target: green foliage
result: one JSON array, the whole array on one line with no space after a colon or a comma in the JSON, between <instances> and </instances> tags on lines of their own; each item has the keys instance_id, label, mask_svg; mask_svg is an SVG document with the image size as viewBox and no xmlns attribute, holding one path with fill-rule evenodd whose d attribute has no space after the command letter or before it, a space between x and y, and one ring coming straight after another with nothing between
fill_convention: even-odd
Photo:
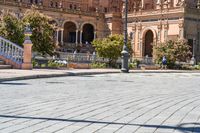
<instances>
[{"instance_id":1,"label":"green foliage","mask_svg":"<svg viewBox=\"0 0 200 133\"><path fill-rule=\"evenodd\" d=\"M161 64L162 60L162 57L165 56L166 56L167 60L168 66L172 66L174 65L176 61L180 61L183 62L190 58L191 54L190 50L190 46L188 44L186 40L179 40L175 41L169 40L171 41L167 41L167 42L156 45L154 45L154 55L155 59L158 64Z\"/></svg>"},{"instance_id":2,"label":"green foliage","mask_svg":"<svg viewBox=\"0 0 200 133\"><path fill-rule=\"evenodd\" d=\"M38 11L33 8L34 9L28 10L27 10L23 18L22 19L18 19L15 14L14 14L10 12L3 12L0 22L0 36L2 36L10 41L22 46L25 37L24 34L25 25L29 24L31 29L33 33L32 34L31 39L33 43L33 51L39 52L40 54L44 55L48 54L49 55L53 55L54 53L55 46L54 31L54 26L48 22L50 22L50 19L46 16L42 14Z\"/></svg>"},{"instance_id":3,"label":"green foliage","mask_svg":"<svg viewBox=\"0 0 200 133\"><path fill-rule=\"evenodd\" d=\"M136 69L137 68L137 64L135 63L129 63L129 68L132 69Z\"/></svg>"},{"instance_id":4,"label":"green foliage","mask_svg":"<svg viewBox=\"0 0 200 133\"><path fill-rule=\"evenodd\" d=\"M37 60L32 60L33 67L38 67L39 66L38 62L35 61Z\"/></svg>"},{"instance_id":5,"label":"green foliage","mask_svg":"<svg viewBox=\"0 0 200 133\"><path fill-rule=\"evenodd\" d=\"M107 58L109 59L109 63L110 65L115 64L117 59L121 56L121 54L123 47L124 41L124 37L121 35L111 35L107 37L108 38L98 39L94 40L92 43L95 48L96 51L99 57ZM128 48L130 53L132 53L131 44L129 39L128 44Z\"/></svg>"},{"instance_id":6,"label":"green foliage","mask_svg":"<svg viewBox=\"0 0 200 133\"><path fill-rule=\"evenodd\" d=\"M47 55L52 55L54 54L55 44L54 33L54 29L53 25L50 24L50 19L46 16L42 14L38 11L34 9L33 9L26 11L24 18L23 17L23 22L30 25L30 27L32 30L32 34L31 39L33 43L33 51L37 51L43 55L49 54Z\"/></svg>"},{"instance_id":7,"label":"green foliage","mask_svg":"<svg viewBox=\"0 0 200 133\"><path fill-rule=\"evenodd\" d=\"M194 66L195 71L196 70L200 70L200 63L198 63L198 64Z\"/></svg>"},{"instance_id":8,"label":"green foliage","mask_svg":"<svg viewBox=\"0 0 200 133\"><path fill-rule=\"evenodd\" d=\"M49 60L51 61L48 61L48 67L53 68L57 68L66 66L67 65L63 64L57 62L53 60Z\"/></svg>"},{"instance_id":9,"label":"green foliage","mask_svg":"<svg viewBox=\"0 0 200 133\"><path fill-rule=\"evenodd\" d=\"M140 63L140 61L136 59L134 60L130 63L129 64L129 68L132 69L137 69Z\"/></svg>"},{"instance_id":10,"label":"green foliage","mask_svg":"<svg viewBox=\"0 0 200 133\"><path fill-rule=\"evenodd\" d=\"M10 12L5 12L4 10L1 17L2 19L0 21L0 36L1 36L21 46L22 46L22 45L24 41L24 25L22 21L16 17L17 16Z\"/></svg>"},{"instance_id":11,"label":"green foliage","mask_svg":"<svg viewBox=\"0 0 200 133\"><path fill-rule=\"evenodd\" d=\"M95 62L97 63L93 63L89 66L91 66L91 68L107 68L107 67L106 63L101 63Z\"/></svg>"}]
</instances>

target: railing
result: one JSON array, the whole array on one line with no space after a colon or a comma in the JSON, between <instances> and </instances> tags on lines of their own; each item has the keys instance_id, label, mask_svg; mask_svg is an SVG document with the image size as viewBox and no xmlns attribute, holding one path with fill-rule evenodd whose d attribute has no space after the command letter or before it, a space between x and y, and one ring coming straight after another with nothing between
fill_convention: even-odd
<instances>
[{"instance_id":1,"label":"railing","mask_svg":"<svg viewBox=\"0 0 200 133\"><path fill-rule=\"evenodd\" d=\"M64 42L62 46L58 49L58 51L65 52L71 52L72 53L76 50L79 52L84 53L91 52L91 54L94 50L94 49L91 44L83 44L69 43Z\"/></svg>"},{"instance_id":2,"label":"railing","mask_svg":"<svg viewBox=\"0 0 200 133\"><path fill-rule=\"evenodd\" d=\"M136 59L140 61L140 64L151 65L155 64L154 59L153 61L153 57L135 57L131 59L134 59L132 60Z\"/></svg>"},{"instance_id":3,"label":"railing","mask_svg":"<svg viewBox=\"0 0 200 133\"><path fill-rule=\"evenodd\" d=\"M79 53L63 53L65 52L61 53L60 51L59 55L60 53L60 58L61 60L65 60L69 62L82 62L86 63L97 62L109 62L109 60L104 58L98 57L97 58L96 54Z\"/></svg>"},{"instance_id":4,"label":"railing","mask_svg":"<svg viewBox=\"0 0 200 133\"><path fill-rule=\"evenodd\" d=\"M0 55L7 59L8 59L18 64L22 64L23 62L23 55L24 51L23 48L22 48L6 39L5 39L1 37L0 38Z\"/></svg>"}]
</instances>

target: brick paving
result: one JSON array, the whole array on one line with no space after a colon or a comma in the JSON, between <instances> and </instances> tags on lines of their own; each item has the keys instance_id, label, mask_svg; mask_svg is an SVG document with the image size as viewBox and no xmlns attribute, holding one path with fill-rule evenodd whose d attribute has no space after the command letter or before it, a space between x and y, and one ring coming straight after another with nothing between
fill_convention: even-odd
<instances>
[{"instance_id":1,"label":"brick paving","mask_svg":"<svg viewBox=\"0 0 200 133\"><path fill-rule=\"evenodd\" d=\"M116 74L92 75L79 76L42 79L36 79L2 82L0 84L0 133L200 133L200 73L139 73L121 74Z\"/></svg>"}]
</instances>

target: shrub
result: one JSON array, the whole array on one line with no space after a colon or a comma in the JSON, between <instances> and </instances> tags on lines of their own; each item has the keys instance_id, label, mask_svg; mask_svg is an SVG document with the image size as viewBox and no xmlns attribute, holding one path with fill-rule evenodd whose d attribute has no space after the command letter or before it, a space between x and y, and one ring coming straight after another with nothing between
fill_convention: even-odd
<instances>
[{"instance_id":1,"label":"shrub","mask_svg":"<svg viewBox=\"0 0 200 133\"><path fill-rule=\"evenodd\" d=\"M37 62L34 60L32 60L32 63L33 67L38 67L39 66L38 62Z\"/></svg>"},{"instance_id":2,"label":"shrub","mask_svg":"<svg viewBox=\"0 0 200 133\"><path fill-rule=\"evenodd\" d=\"M132 69L136 69L137 68L137 64L135 63L129 63L129 68Z\"/></svg>"},{"instance_id":3,"label":"shrub","mask_svg":"<svg viewBox=\"0 0 200 133\"><path fill-rule=\"evenodd\" d=\"M96 62L94 63L93 63L90 65L92 69L93 68L107 68L107 67L106 63L100 63Z\"/></svg>"},{"instance_id":4,"label":"shrub","mask_svg":"<svg viewBox=\"0 0 200 133\"><path fill-rule=\"evenodd\" d=\"M182 62L186 62L188 58L189 59L191 57L190 46L189 46L187 41L185 40L181 40L173 41L171 40L164 43L161 43L157 45L154 45L154 54L153 52L156 62L156 63L161 64L162 60L162 57L165 56L166 56L167 60L167 64L169 67L173 67L174 66L176 61Z\"/></svg>"},{"instance_id":5,"label":"shrub","mask_svg":"<svg viewBox=\"0 0 200 133\"><path fill-rule=\"evenodd\" d=\"M50 24L51 19L38 11L36 9L32 8L31 10L27 10L24 16L21 17L23 18L18 18L14 13L10 12L6 12L4 11L0 17L0 36L1 36L21 46L22 46L25 37L24 34L25 25L30 25L30 27L32 30L32 36L30 37L32 42L33 42L33 51L41 53L43 55L53 55L54 53L55 46L54 29L54 25L52 24Z\"/></svg>"},{"instance_id":6,"label":"shrub","mask_svg":"<svg viewBox=\"0 0 200 133\"><path fill-rule=\"evenodd\" d=\"M25 36L24 35L24 24L19 18L18 19L14 13L3 11L2 15L0 17L0 36L1 36L21 46L22 46L22 45L24 41Z\"/></svg>"},{"instance_id":7,"label":"shrub","mask_svg":"<svg viewBox=\"0 0 200 133\"><path fill-rule=\"evenodd\" d=\"M194 68L196 70L200 70L200 63L197 64L199 65L195 65Z\"/></svg>"},{"instance_id":8,"label":"shrub","mask_svg":"<svg viewBox=\"0 0 200 133\"><path fill-rule=\"evenodd\" d=\"M32 29L32 34L31 39L33 43L33 51L35 51L41 53L42 55L46 55L47 54L52 56L54 54L55 44L54 33L54 29L53 25L50 24L50 18L49 18L35 9L34 8L30 10L27 10L23 18L23 22L29 24L31 29Z\"/></svg>"},{"instance_id":9,"label":"shrub","mask_svg":"<svg viewBox=\"0 0 200 133\"><path fill-rule=\"evenodd\" d=\"M48 67L52 68L56 68L65 67L67 64L56 61L52 60L51 60L49 61L48 62Z\"/></svg>"},{"instance_id":10,"label":"shrub","mask_svg":"<svg viewBox=\"0 0 200 133\"><path fill-rule=\"evenodd\" d=\"M93 47L94 46L98 56L101 57L110 59L109 60L109 66L115 66L116 62L119 57L121 57L121 53L123 48L124 42L124 37L121 35L111 35L106 38L101 39L97 39L92 42ZM130 54L132 53L131 44L129 39L128 43L128 47Z\"/></svg>"}]
</instances>

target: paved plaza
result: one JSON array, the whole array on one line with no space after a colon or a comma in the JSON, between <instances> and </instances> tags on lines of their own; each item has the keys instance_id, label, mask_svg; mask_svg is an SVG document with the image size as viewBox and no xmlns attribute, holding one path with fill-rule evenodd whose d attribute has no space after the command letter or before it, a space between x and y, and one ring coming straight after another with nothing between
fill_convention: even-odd
<instances>
[{"instance_id":1,"label":"paved plaza","mask_svg":"<svg viewBox=\"0 0 200 133\"><path fill-rule=\"evenodd\" d=\"M200 133L200 73L137 73L123 74L119 73L117 74L110 74L83 76L63 77L58 78L38 79L13 81L0 83L0 133L85 133L193 133Z\"/></svg>"}]
</instances>

